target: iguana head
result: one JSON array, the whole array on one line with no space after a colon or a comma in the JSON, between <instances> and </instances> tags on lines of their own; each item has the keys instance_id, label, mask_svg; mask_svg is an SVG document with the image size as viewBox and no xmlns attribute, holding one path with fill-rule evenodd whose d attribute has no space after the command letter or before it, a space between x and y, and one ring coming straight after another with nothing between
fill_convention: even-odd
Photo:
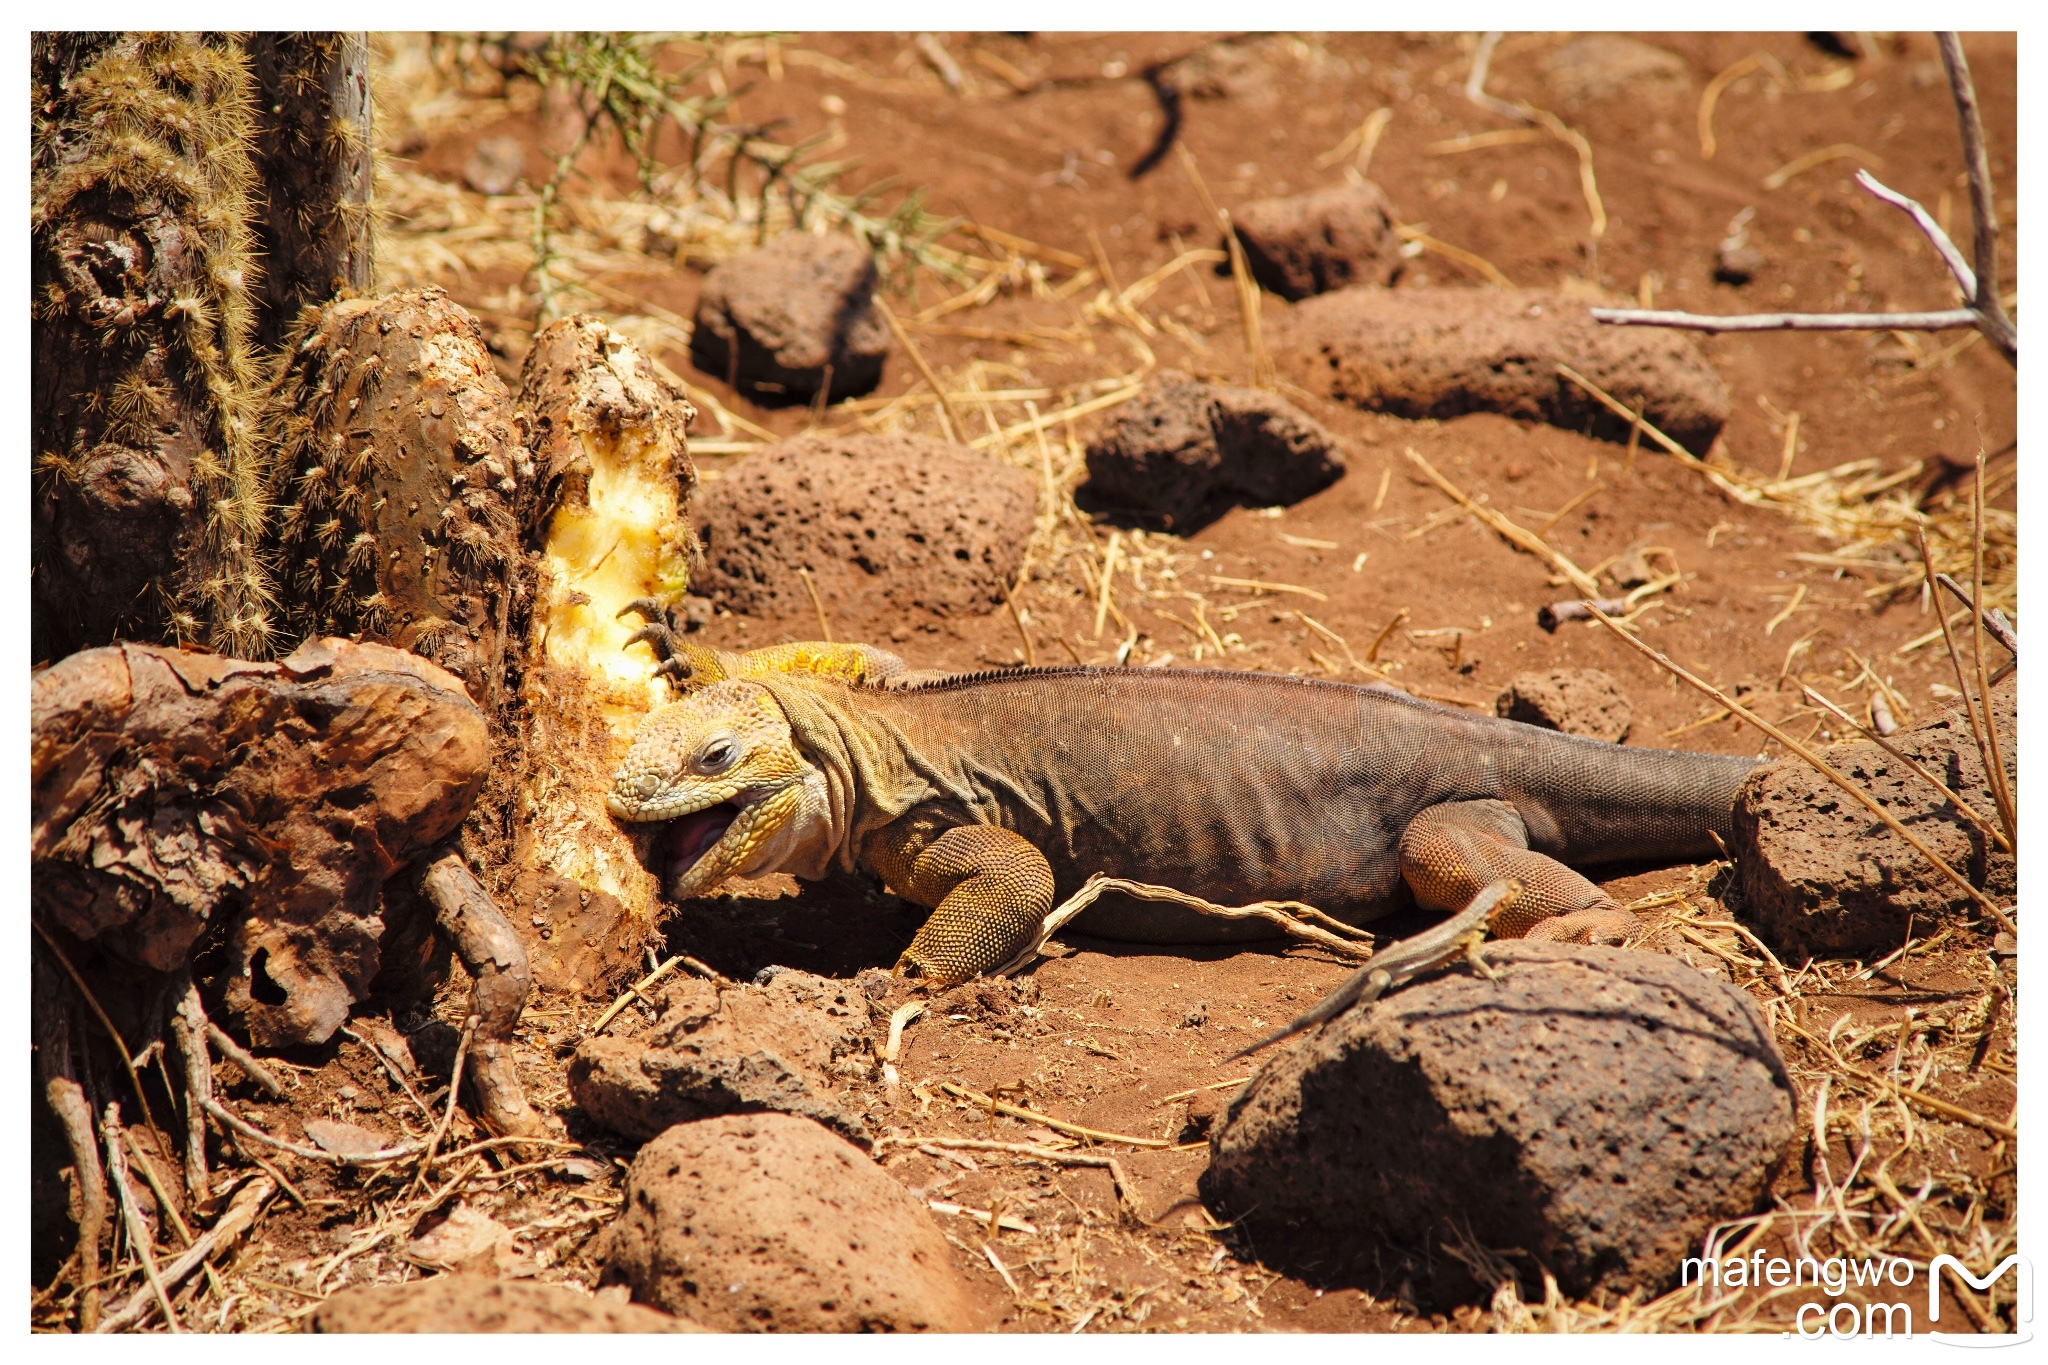
<instances>
[{"instance_id":1,"label":"iguana head","mask_svg":"<svg viewBox=\"0 0 2048 1365\"><path fill-rule=\"evenodd\" d=\"M641 726L614 779L606 807L618 820L635 823L668 822L657 843L658 872L670 897L683 900L708 891L731 876L778 870L824 836L829 823L822 777L796 746L787 717L767 690L747 681L726 679L652 713Z\"/></svg>"}]
</instances>

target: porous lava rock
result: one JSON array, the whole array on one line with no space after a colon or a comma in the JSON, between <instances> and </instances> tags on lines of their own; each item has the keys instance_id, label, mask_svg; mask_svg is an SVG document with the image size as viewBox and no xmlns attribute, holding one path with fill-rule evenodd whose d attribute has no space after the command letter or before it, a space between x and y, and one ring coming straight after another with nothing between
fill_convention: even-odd
<instances>
[{"instance_id":1,"label":"porous lava rock","mask_svg":"<svg viewBox=\"0 0 2048 1365\"><path fill-rule=\"evenodd\" d=\"M1292 301L1353 285L1387 285L1399 274L1403 263L1395 227L1395 211L1380 187L1369 181L1356 184L1340 184L1298 194L1250 201L1234 212L1234 225L1254 278L1263 287Z\"/></svg>"},{"instance_id":2,"label":"porous lava rock","mask_svg":"<svg viewBox=\"0 0 2048 1365\"><path fill-rule=\"evenodd\" d=\"M806 402L826 388L828 402L869 392L879 383L889 344L889 329L872 299L878 277L871 253L851 239L791 232L714 268L704 279L695 315L691 346L693 364L764 404Z\"/></svg>"},{"instance_id":3,"label":"porous lava rock","mask_svg":"<svg viewBox=\"0 0 2048 1365\"><path fill-rule=\"evenodd\" d=\"M855 985L785 969L763 985L719 983L693 978L671 984L663 994L660 1014L648 1028L633 1037L597 1036L581 1042L568 1068L569 1092L591 1119L636 1140L650 1139L678 1123L738 1112L780 1111L811 1118L862 1144L871 1138L861 1117L834 1092L833 1081L866 1068L850 1060L869 1028L869 1002Z\"/></svg>"},{"instance_id":4,"label":"porous lava rock","mask_svg":"<svg viewBox=\"0 0 2048 1365\"><path fill-rule=\"evenodd\" d=\"M626 1205L610 1231L606 1279L630 1284L635 1301L726 1331L783 1332L964 1331L978 1325L965 1287L953 1268L947 1244L923 1204L855 1147L807 1119L778 1113L730 1116L675 1126L642 1148L629 1171Z\"/></svg>"},{"instance_id":5,"label":"porous lava rock","mask_svg":"<svg viewBox=\"0 0 2048 1365\"><path fill-rule=\"evenodd\" d=\"M1879 955L1898 949L1911 931L1924 936L1944 925L1976 922L1976 904L1919 853L1821 774L1795 758L1761 767L1737 794L1732 841L1742 915L1780 956L1796 961L1810 954ZM1873 742L1834 745L1823 753L1831 765L1864 790L1926 845L2002 906L2016 895L2016 863L1929 784ZM1994 825L1997 810L1969 722L1958 702L1942 714L1889 737L1895 748L1919 761ZM1993 688L1993 709L2007 776L2017 798L2016 676Z\"/></svg>"},{"instance_id":6,"label":"porous lava rock","mask_svg":"<svg viewBox=\"0 0 2048 1365\"><path fill-rule=\"evenodd\" d=\"M1668 329L1602 326L1591 319L1587 300L1556 292L1523 290L1392 290L1351 287L1303 301L1274 330L1274 354L1304 386L1360 407L1411 419L1451 417L1484 410L1539 421L1617 441L1626 440L1631 426L1557 372L1563 362L1695 453L1705 453L1729 417L1728 388L1690 338Z\"/></svg>"},{"instance_id":7,"label":"porous lava rock","mask_svg":"<svg viewBox=\"0 0 2048 1365\"><path fill-rule=\"evenodd\" d=\"M1794 1089L1762 1014L1745 994L1660 953L1508 941L1484 949L1498 982L1460 967L1340 1016L1259 1071L1225 1114L1199 1189L1219 1216L1239 1219L1263 1258L1298 1263L1379 1248L1433 1252L1441 1241L1521 1248L1554 1274L1569 1294L1652 1292L1675 1279L1681 1258L1714 1223L1753 1212L1794 1129Z\"/></svg>"},{"instance_id":8,"label":"porous lava rock","mask_svg":"<svg viewBox=\"0 0 2048 1365\"><path fill-rule=\"evenodd\" d=\"M1140 517L1184 535L1213 521L1232 505L1269 506L1294 503L1324 488L1343 475L1345 467L1335 436L1276 394L1252 389L1208 384L1176 371L1163 371L1143 394L1126 406L1087 449L1088 480L1078 494L1087 508Z\"/></svg>"},{"instance_id":9,"label":"porous lava rock","mask_svg":"<svg viewBox=\"0 0 2048 1365\"><path fill-rule=\"evenodd\" d=\"M1543 60L1541 68L1546 85L1573 105L1626 92L1631 98L1666 104L1685 91L1689 82L1689 68L1683 58L1667 50L1617 34L1588 34L1558 48Z\"/></svg>"},{"instance_id":10,"label":"porous lava rock","mask_svg":"<svg viewBox=\"0 0 2048 1365\"><path fill-rule=\"evenodd\" d=\"M505 1334L694 1333L708 1330L695 1323L636 1304L617 1301L564 1285L517 1281L501 1281L467 1275L442 1275L408 1284L355 1286L333 1293L312 1313L311 1330L317 1333L420 1334Z\"/></svg>"},{"instance_id":11,"label":"porous lava rock","mask_svg":"<svg viewBox=\"0 0 2048 1365\"><path fill-rule=\"evenodd\" d=\"M211 923L228 918L225 997L259 1047L323 1043L342 1024L379 969L384 880L456 829L482 785L490 754L484 718L456 675L390 646L316 638L276 664L129 643L81 652L33 675L31 700L31 899L39 919L155 972L179 970Z\"/></svg>"},{"instance_id":12,"label":"porous lava rock","mask_svg":"<svg viewBox=\"0 0 2048 1365\"><path fill-rule=\"evenodd\" d=\"M1615 679L1603 670L1587 668L1518 673L1496 700L1496 713L1502 717L1567 733L1618 743L1625 739L1631 727L1634 707Z\"/></svg>"},{"instance_id":13,"label":"porous lava rock","mask_svg":"<svg viewBox=\"0 0 2048 1365\"><path fill-rule=\"evenodd\" d=\"M850 621L923 613L941 617L982 614L1002 604L1004 584L1015 576L1034 523L1035 485L1026 472L942 441L905 434L799 438L756 452L707 489L696 505L703 560L692 586L722 607L749 616L816 619L799 570L807 570L827 611Z\"/></svg>"}]
</instances>

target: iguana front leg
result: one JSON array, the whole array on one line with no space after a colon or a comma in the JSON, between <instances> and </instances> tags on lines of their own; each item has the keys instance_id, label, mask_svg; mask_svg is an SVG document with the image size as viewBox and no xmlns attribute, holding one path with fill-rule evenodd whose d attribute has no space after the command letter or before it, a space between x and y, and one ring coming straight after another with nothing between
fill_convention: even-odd
<instances>
[{"instance_id":1,"label":"iguana front leg","mask_svg":"<svg viewBox=\"0 0 2048 1365\"><path fill-rule=\"evenodd\" d=\"M618 614L637 613L647 622L627 640L626 644L647 643L660 661L655 675L668 677L676 692L689 692L724 680L770 673L797 672L837 678L855 686L877 686L907 671L903 660L890 653L865 644L805 641L784 643L739 653L721 651L685 641L675 627L669 608L656 598L640 598L630 603Z\"/></svg>"},{"instance_id":2,"label":"iguana front leg","mask_svg":"<svg viewBox=\"0 0 2048 1365\"><path fill-rule=\"evenodd\" d=\"M1511 878L1523 888L1495 909L1490 920L1496 937L1575 942L1618 942L1637 921L1587 878L1556 860L1529 849L1526 826L1510 804L1495 799L1444 803L1425 809L1410 822L1400 842L1400 868L1418 903L1428 909L1461 910L1489 883Z\"/></svg>"},{"instance_id":3,"label":"iguana front leg","mask_svg":"<svg viewBox=\"0 0 2048 1365\"><path fill-rule=\"evenodd\" d=\"M1053 906L1054 882L1049 864L1040 850L1012 831L989 825L961 825L949 829L919 850L909 829L891 841L892 830L882 831L878 843L895 846L871 848L870 861L896 893L935 909L896 963L896 974L928 978L938 985L954 985L1003 964L1023 946Z\"/></svg>"}]
</instances>

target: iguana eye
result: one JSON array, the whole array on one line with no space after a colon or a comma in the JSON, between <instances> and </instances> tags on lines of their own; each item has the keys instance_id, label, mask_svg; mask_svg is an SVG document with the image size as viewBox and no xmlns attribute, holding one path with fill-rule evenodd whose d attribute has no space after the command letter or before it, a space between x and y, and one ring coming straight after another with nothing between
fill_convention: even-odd
<instances>
[{"instance_id":1,"label":"iguana eye","mask_svg":"<svg viewBox=\"0 0 2048 1365\"><path fill-rule=\"evenodd\" d=\"M719 772L730 766L737 756L737 747L728 738L714 738L706 743L696 759L695 766L700 773L710 774Z\"/></svg>"}]
</instances>

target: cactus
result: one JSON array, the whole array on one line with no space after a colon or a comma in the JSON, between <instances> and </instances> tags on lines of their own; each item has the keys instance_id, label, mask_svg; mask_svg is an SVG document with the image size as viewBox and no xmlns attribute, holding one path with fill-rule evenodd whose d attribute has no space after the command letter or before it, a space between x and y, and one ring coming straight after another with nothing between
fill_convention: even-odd
<instances>
[{"instance_id":1,"label":"cactus","mask_svg":"<svg viewBox=\"0 0 2048 1365\"><path fill-rule=\"evenodd\" d=\"M360 32L252 33L245 41L265 115L256 128L255 165L265 189L265 206L256 224L266 268L259 290L258 344L276 350L298 325L302 309L338 297L366 294L371 290L371 115L367 35Z\"/></svg>"},{"instance_id":2,"label":"cactus","mask_svg":"<svg viewBox=\"0 0 2048 1365\"><path fill-rule=\"evenodd\" d=\"M200 642L226 652L261 658L273 642L274 596L264 546L270 483L251 404L262 374L251 343L258 258L252 224L256 174L249 154L254 88L246 57L230 38L187 34L49 35L39 40L33 64L32 288L35 481L33 650L44 658L121 634Z\"/></svg>"},{"instance_id":3,"label":"cactus","mask_svg":"<svg viewBox=\"0 0 2048 1365\"><path fill-rule=\"evenodd\" d=\"M532 598L530 557L522 549L519 529L532 465L510 422L511 397L493 369L475 321L437 288L378 299L348 299L305 312L264 399L266 438L277 452L275 540L280 558L283 620L294 635L353 635L399 646L437 661L463 678L474 698L492 712L506 683L506 642Z\"/></svg>"}]
</instances>

